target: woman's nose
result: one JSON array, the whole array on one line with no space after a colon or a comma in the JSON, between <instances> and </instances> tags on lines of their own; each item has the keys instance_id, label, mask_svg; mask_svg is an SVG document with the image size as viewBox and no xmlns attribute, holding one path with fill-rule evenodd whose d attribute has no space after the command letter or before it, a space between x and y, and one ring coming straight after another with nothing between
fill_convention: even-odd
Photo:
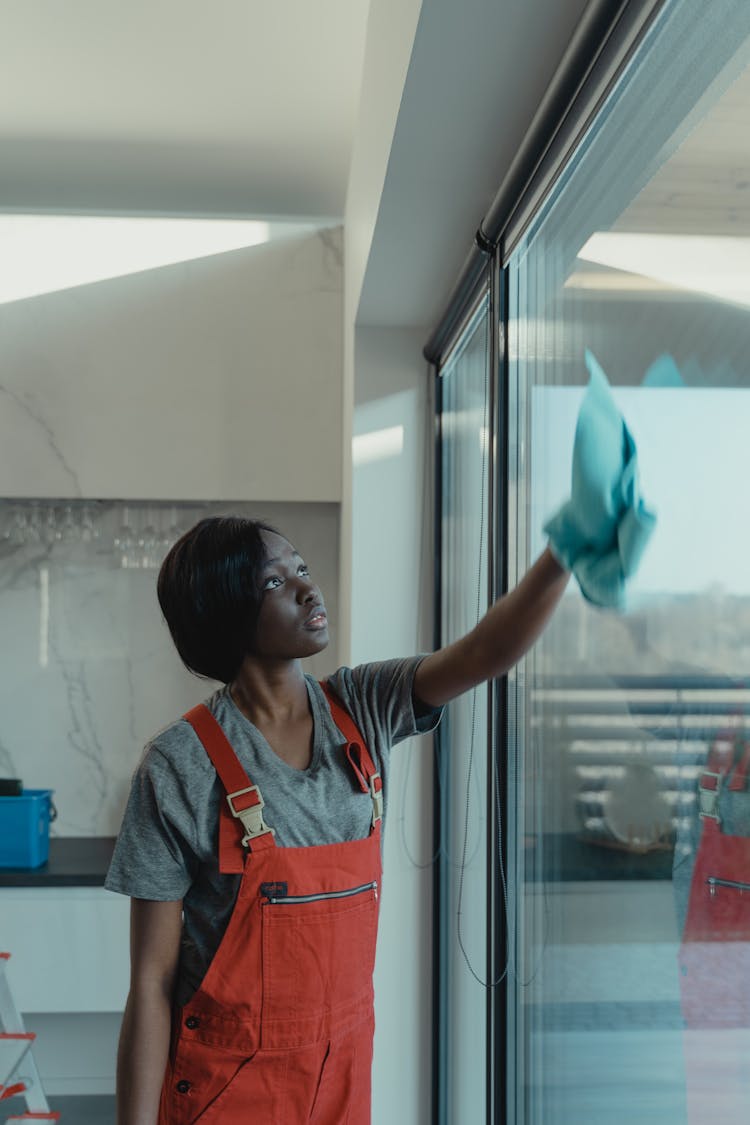
<instances>
[{"instance_id":1,"label":"woman's nose","mask_svg":"<svg viewBox=\"0 0 750 1125\"><path fill-rule=\"evenodd\" d=\"M317 587L310 579L302 578L298 590L298 600L303 604L314 600L317 594Z\"/></svg>"}]
</instances>

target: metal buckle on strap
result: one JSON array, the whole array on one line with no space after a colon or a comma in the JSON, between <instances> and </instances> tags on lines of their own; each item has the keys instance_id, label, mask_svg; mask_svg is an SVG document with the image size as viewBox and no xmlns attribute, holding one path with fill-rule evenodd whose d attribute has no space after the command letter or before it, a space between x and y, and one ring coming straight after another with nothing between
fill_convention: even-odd
<instances>
[{"instance_id":1,"label":"metal buckle on strap","mask_svg":"<svg viewBox=\"0 0 750 1125\"><path fill-rule=\"evenodd\" d=\"M717 808L724 774L708 770L704 770L701 775L701 781L705 776L716 779L716 785L714 789L706 789L699 783L698 787L699 809L699 815L700 819L710 818L715 820L717 824L721 823Z\"/></svg>"},{"instance_id":2,"label":"metal buckle on strap","mask_svg":"<svg viewBox=\"0 0 750 1125\"><path fill-rule=\"evenodd\" d=\"M382 782L379 773L375 773L370 779L369 786L371 796L373 804L372 825L374 826L378 821L382 820L383 814L383 799ZM376 782L380 784L380 789L375 788Z\"/></svg>"},{"instance_id":3,"label":"metal buckle on strap","mask_svg":"<svg viewBox=\"0 0 750 1125\"><path fill-rule=\"evenodd\" d=\"M269 827L264 821L262 812L265 803L257 786L253 785L243 789L227 795L227 799L232 815L236 818L240 819L245 830L245 834L242 840L242 845L247 846L253 839L268 833L275 836L275 830ZM235 809L234 800L239 797L251 793L255 794L258 799L255 803L243 809Z\"/></svg>"}]
</instances>

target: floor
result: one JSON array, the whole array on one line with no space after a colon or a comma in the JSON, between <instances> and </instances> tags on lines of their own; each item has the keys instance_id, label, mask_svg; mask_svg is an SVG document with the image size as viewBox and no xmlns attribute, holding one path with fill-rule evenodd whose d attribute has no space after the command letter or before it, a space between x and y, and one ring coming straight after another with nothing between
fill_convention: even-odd
<instances>
[{"instance_id":1,"label":"floor","mask_svg":"<svg viewBox=\"0 0 750 1125\"><path fill-rule=\"evenodd\" d=\"M115 1100L113 1096L49 1096L48 1100L51 1110L60 1111L60 1125L115 1125ZM0 1120L4 1121L12 1113L24 1113L25 1107L22 1098L11 1100L4 1104Z\"/></svg>"}]
</instances>

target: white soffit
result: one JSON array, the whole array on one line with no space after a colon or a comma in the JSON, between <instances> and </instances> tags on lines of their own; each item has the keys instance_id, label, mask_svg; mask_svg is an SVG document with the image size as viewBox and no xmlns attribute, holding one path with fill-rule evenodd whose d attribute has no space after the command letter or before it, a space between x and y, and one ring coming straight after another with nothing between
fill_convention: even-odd
<instances>
[{"instance_id":1,"label":"white soffit","mask_svg":"<svg viewBox=\"0 0 750 1125\"><path fill-rule=\"evenodd\" d=\"M127 5L110 0L3 0L0 48L0 209L211 214L254 216L334 217L342 215L359 91L369 0L211 0L131 0Z\"/></svg>"},{"instance_id":2,"label":"white soffit","mask_svg":"<svg viewBox=\"0 0 750 1125\"><path fill-rule=\"evenodd\" d=\"M562 57L588 0L498 0L491 4L484 0L431 0L422 6L389 160L357 316L358 324L435 326L470 249L479 223L487 212ZM363 102L374 94L363 86Z\"/></svg>"}]
</instances>

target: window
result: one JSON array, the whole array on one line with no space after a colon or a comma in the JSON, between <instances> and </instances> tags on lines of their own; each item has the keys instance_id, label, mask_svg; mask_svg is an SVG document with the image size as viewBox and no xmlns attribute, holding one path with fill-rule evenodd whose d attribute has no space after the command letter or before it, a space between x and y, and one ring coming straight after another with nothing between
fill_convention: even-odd
<instances>
[{"instance_id":1,"label":"window","mask_svg":"<svg viewBox=\"0 0 750 1125\"><path fill-rule=\"evenodd\" d=\"M454 701L448 708L439 733L440 836L437 850L439 937L439 997L436 1024L439 1037L436 1098L440 1122L485 1121L487 1067L486 1052L487 902L487 851L488 689L484 686ZM447 644L466 633L488 608L488 536L491 532L489 479L491 418L490 303L484 295L439 375L440 447L440 529L441 551L440 582L441 644Z\"/></svg>"},{"instance_id":2,"label":"window","mask_svg":"<svg viewBox=\"0 0 750 1125\"><path fill-rule=\"evenodd\" d=\"M567 494L576 413L587 379L586 348L604 368L638 445L643 492L660 519L622 616L593 609L572 586L543 640L509 680L513 818L509 827L510 915L517 919L508 1002L510 1120L527 1125L593 1125L737 1123L750 1121L750 785L750 574L746 511L750 461L750 11L741 3L713 5L686 0L667 5L508 265L510 395L519 419L509 477L517 482L512 520L519 550L514 581L543 547L542 525ZM699 816L698 789L705 769L724 774L718 806L722 832L705 867L706 830Z\"/></svg>"}]
</instances>

